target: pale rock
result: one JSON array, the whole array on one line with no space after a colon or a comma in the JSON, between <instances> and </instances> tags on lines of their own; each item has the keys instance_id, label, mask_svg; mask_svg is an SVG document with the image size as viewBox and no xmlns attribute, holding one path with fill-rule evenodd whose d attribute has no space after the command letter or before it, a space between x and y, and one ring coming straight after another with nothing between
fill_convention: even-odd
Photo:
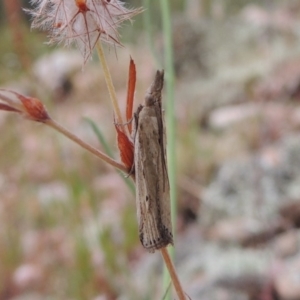
<instances>
[{"instance_id":1,"label":"pale rock","mask_svg":"<svg viewBox=\"0 0 300 300\"><path fill-rule=\"evenodd\" d=\"M297 232L297 230L290 230L280 235L275 239L274 244L274 250L276 254L280 257L284 257L291 256L295 254L299 251L300 237L300 232Z\"/></svg>"},{"instance_id":2,"label":"pale rock","mask_svg":"<svg viewBox=\"0 0 300 300\"><path fill-rule=\"evenodd\" d=\"M264 225L259 221L255 219L251 218L236 218L234 219L230 219L224 220L219 222L209 230L209 236L213 239L230 242L241 242L246 239L251 235L256 234L264 230Z\"/></svg>"},{"instance_id":3,"label":"pale rock","mask_svg":"<svg viewBox=\"0 0 300 300\"><path fill-rule=\"evenodd\" d=\"M80 70L82 66L82 59L79 52L75 51L67 50L56 50L49 54L46 54L37 60L33 67L34 74L39 81L41 83L52 92L61 87L61 82L71 74L76 71Z\"/></svg>"},{"instance_id":4,"label":"pale rock","mask_svg":"<svg viewBox=\"0 0 300 300\"><path fill-rule=\"evenodd\" d=\"M225 129L229 127L237 124L251 118L256 118L260 116L260 111L259 106L252 104L238 104L240 105L235 105L223 107L217 109L212 112L209 117L209 124L211 128L218 129Z\"/></svg>"},{"instance_id":5,"label":"pale rock","mask_svg":"<svg viewBox=\"0 0 300 300\"><path fill-rule=\"evenodd\" d=\"M280 270L275 273L274 286L281 300L300 300L300 257L299 255L294 258L289 260L285 265L281 265Z\"/></svg>"}]
</instances>

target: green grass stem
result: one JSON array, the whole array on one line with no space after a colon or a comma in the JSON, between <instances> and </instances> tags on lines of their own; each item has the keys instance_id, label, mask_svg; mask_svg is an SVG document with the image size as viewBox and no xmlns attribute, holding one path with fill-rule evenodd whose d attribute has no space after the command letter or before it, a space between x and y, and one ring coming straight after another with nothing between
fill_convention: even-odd
<instances>
[{"instance_id":1,"label":"green grass stem","mask_svg":"<svg viewBox=\"0 0 300 300\"><path fill-rule=\"evenodd\" d=\"M151 0L143 0L143 7L146 8L143 14L143 21L145 30L147 33L147 42L150 50L154 58L157 68L161 68L161 64L159 59L158 54L155 48L155 43L153 37L153 30L154 32L153 25L152 27L153 21L151 15Z\"/></svg>"},{"instance_id":2,"label":"green grass stem","mask_svg":"<svg viewBox=\"0 0 300 300\"><path fill-rule=\"evenodd\" d=\"M174 238L175 240L176 224L177 199L176 190L176 168L175 135L176 130L175 121L174 89L175 74L174 67L173 52L172 29L171 18L170 5L168 0L160 0L162 16L162 22L164 41L164 53L166 97L166 124L168 141L167 146L168 162L170 186L171 210ZM164 287L166 290L170 281L170 277L166 266L164 269ZM171 259L174 260L174 250L172 247L169 251ZM171 293L168 293L166 299L171 299Z\"/></svg>"}]
</instances>

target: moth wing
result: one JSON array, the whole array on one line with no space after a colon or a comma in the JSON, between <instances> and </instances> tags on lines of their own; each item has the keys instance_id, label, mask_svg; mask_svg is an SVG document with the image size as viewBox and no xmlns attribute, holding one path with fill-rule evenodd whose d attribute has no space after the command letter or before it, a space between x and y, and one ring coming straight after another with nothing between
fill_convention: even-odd
<instances>
[{"instance_id":1,"label":"moth wing","mask_svg":"<svg viewBox=\"0 0 300 300\"><path fill-rule=\"evenodd\" d=\"M173 242L172 237L170 214L169 185L166 167L162 164L166 161L162 157L161 145L160 136L157 119L154 108L149 107L145 107L140 111L138 129L136 134L135 147L135 156L136 176L137 200L139 231L140 239L143 245L148 251L153 252Z\"/></svg>"}]
</instances>

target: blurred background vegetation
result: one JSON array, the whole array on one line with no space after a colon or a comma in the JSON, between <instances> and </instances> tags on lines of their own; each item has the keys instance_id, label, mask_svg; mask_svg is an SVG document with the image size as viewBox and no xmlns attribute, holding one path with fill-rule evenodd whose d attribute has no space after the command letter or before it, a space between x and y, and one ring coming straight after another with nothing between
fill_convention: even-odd
<instances>
[{"instance_id":1,"label":"blurred background vegetation","mask_svg":"<svg viewBox=\"0 0 300 300\"><path fill-rule=\"evenodd\" d=\"M281 204L298 206L300 193L297 188L298 168L297 143L286 142L285 137L297 137L300 126L299 99L300 57L299 25L300 7L299 1L193 0L171 0L176 79L175 102L177 126L178 188L178 238L176 242L178 270L187 293L193 299L295 299L285 295L280 280L268 263L272 258L280 266L283 274L286 269L285 261L273 255L275 239L291 230L298 231L300 217L287 213L289 206L283 210ZM45 127L5 112L0 113L0 300L51 299L162 299L161 261L159 254L150 255L143 250L138 240L134 194L118 173L58 134ZM16 90L23 94L36 96L44 102L52 117L96 147L104 148L86 118L95 122L116 157L117 153L113 120L103 75L95 57L82 69L82 60L77 50L45 45L47 33L30 30L30 20L20 8L30 7L28 1L0 1L0 83L2 87ZM162 61L162 47L160 4L157 0L148 9L151 22L151 32L145 32L143 14L136 16L132 27L127 23L122 29L123 49L106 49L121 108L125 107L126 90L129 56L133 57L137 66L136 106L143 101L144 94L152 80L157 61ZM239 266L246 283L237 280L242 275L230 276ZM252 168L256 163L264 166L252 176ZM127 1L129 6L138 7L142 1ZM261 280L262 273L267 275L259 282L249 280L254 275ZM280 217L287 218L286 223L276 223ZM271 175L276 177L276 184L271 185ZM299 257L298 245L292 256ZM287 161L281 162L282 152ZM242 165L241 173L234 173ZM240 163L241 158L250 161ZM291 161L286 158L293 154Z\"/></svg>"}]
</instances>

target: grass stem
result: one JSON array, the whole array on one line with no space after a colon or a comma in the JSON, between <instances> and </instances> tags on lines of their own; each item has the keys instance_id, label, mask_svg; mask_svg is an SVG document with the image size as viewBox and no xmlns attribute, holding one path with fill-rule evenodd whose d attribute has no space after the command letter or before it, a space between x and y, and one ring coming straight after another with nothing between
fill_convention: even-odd
<instances>
[{"instance_id":1,"label":"grass stem","mask_svg":"<svg viewBox=\"0 0 300 300\"><path fill-rule=\"evenodd\" d=\"M101 62L103 69L107 87L109 92L110 97L115 114L117 123L122 124L123 124L123 121L119 106L117 100L115 89L112 80L110 72L106 61L105 56L101 42L99 41L96 45L96 47L100 62Z\"/></svg>"},{"instance_id":2,"label":"grass stem","mask_svg":"<svg viewBox=\"0 0 300 300\"><path fill-rule=\"evenodd\" d=\"M174 89L174 80L175 76L173 54L173 46L172 35L171 20L170 5L168 0L160 0L161 7L164 42L164 59L165 63L166 95L167 101L166 110L166 125L168 141L167 148L168 159L169 175L170 187L171 209L171 215L173 227L174 238L176 238L175 234L176 230L176 219L177 205L176 182L176 155L175 151L176 147L175 142L175 134L176 130L175 121ZM169 275L166 269L164 269L164 286L167 287L169 280ZM174 251L173 248L170 252L171 258L174 259ZM170 299L170 294L165 299Z\"/></svg>"},{"instance_id":3,"label":"grass stem","mask_svg":"<svg viewBox=\"0 0 300 300\"><path fill-rule=\"evenodd\" d=\"M168 269L173 285L179 298L179 300L185 300L185 295L179 280L173 264L170 256L168 252L167 248L163 248L160 250L162 255L165 262L165 264Z\"/></svg>"},{"instance_id":4,"label":"grass stem","mask_svg":"<svg viewBox=\"0 0 300 300\"><path fill-rule=\"evenodd\" d=\"M47 125L52 128L61 133L65 136L70 139L83 148L87 150L101 159L112 166L122 171L127 173L128 171L125 167L125 166L111 158L99 150L90 145L86 143L81 139L65 128L52 119L48 119L45 123Z\"/></svg>"}]
</instances>

